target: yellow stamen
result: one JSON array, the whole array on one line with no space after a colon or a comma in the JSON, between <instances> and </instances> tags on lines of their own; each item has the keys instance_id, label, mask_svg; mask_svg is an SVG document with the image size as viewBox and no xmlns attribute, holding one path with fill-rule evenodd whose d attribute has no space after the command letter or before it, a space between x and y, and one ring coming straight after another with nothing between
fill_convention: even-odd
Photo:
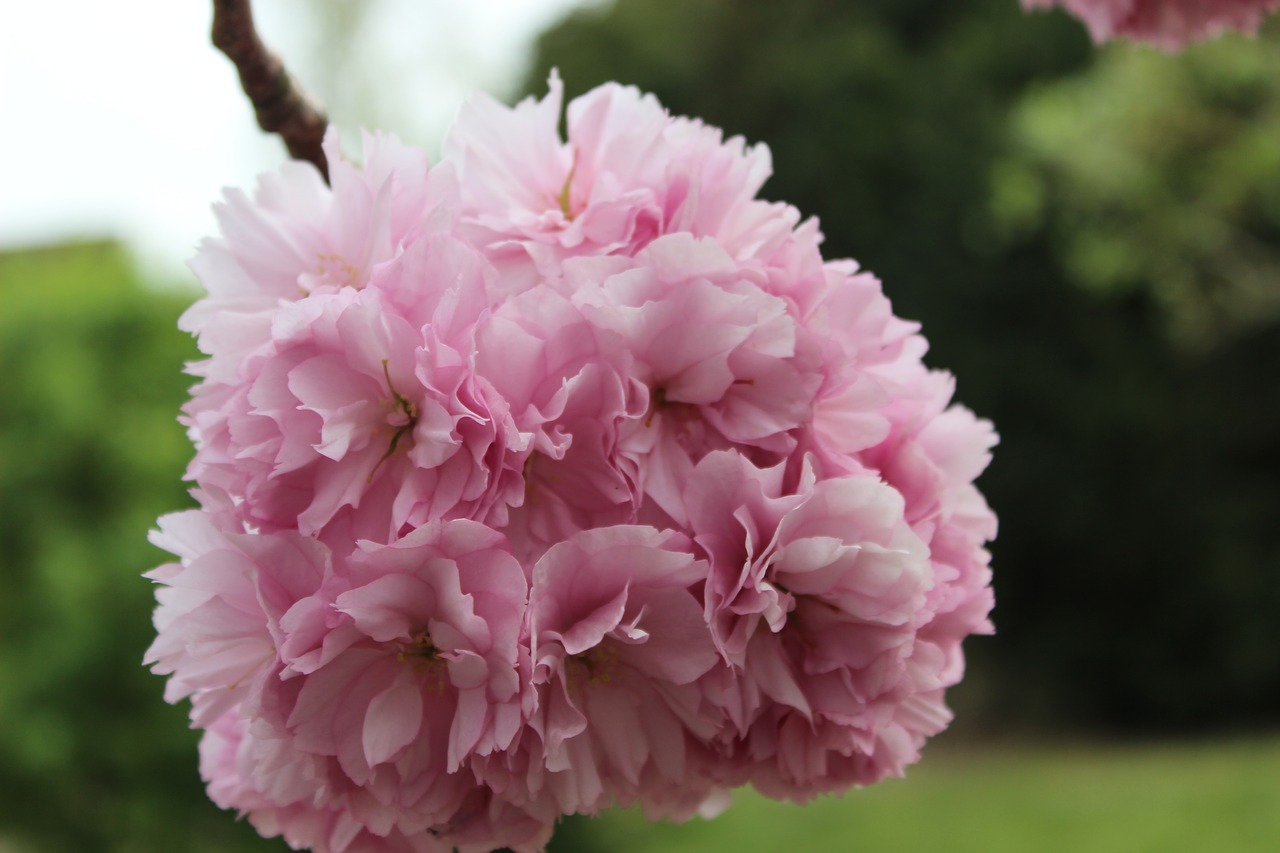
<instances>
[{"instance_id":1,"label":"yellow stamen","mask_svg":"<svg viewBox=\"0 0 1280 853\"><path fill-rule=\"evenodd\" d=\"M440 656L440 650L435 646L428 633L424 631L413 635L409 641L396 644L397 648L396 658L398 662L410 665L417 672L424 675L426 688L439 695L443 694L447 683L447 666Z\"/></svg>"},{"instance_id":2,"label":"yellow stamen","mask_svg":"<svg viewBox=\"0 0 1280 853\"><path fill-rule=\"evenodd\" d=\"M584 652L570 657L566 673L570 692L575 692L584 683L596 686L608 684L617 676L617 663L620 651L614 646L601 644Z\"/></svg>"},{"instance_id":3,"label":"yellow stamen","mask_svg":"<svg viewBox=\"0 0 1280 853\"><path fill-rule=\"evenodd\" d=\"M372 482L374 476L382 463L395 454L400 441L403 436L412 432L416 425L416 408L413 403L404 397L394 388L389 373L389 359L383 359L382 364L387 385L393 399L392 408L398 408L407 417L407 422L396 429L392 435L387 449L379 459L374 468L369 474L368 481Z\"/></svg>"},{"instance_id":4,"label":"yellow stamen","mask_svg":"<svg viewBox=\"0 0 1280 853\"><path fill-rule=\"evenodd\" d=\"M575 147L572 164L558 197L559 206L563 214L567 220L571 221L576 217L571 208L570 193L572 181L573 181L578 163L578 153Z\"/></svg>"}]
</instances>

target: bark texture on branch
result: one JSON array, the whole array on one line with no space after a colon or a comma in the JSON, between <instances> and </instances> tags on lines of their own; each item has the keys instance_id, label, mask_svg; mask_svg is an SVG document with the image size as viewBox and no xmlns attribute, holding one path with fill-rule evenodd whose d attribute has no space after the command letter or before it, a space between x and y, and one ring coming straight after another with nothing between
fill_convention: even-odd
<instances>
[{"instance_id":1,"label":"bark texture on branch","mask_svg":"<svg viewBox=\"0 0 1280 853\"><path fill-rule=\"evenodd\" d=\"M294 86L280 59L268 50L256 32L249 0L213 0L212 42L237 67L242 87L253 105L259 126L266 132L278 134L283 140L291 157L313 163L328 181L327 161L321 144L328 123L325 115Z\"/></svg>"}]
</instances>

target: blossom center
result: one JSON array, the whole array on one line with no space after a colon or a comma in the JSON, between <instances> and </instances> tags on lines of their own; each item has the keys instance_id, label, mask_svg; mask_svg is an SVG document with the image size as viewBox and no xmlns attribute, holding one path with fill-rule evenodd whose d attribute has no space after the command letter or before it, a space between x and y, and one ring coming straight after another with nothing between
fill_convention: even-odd
<instances>
[{"instance_id":1,"label":"blossom center","mask_svg":"<svg viewBox=\"0 0 1280 853\"><path fill-rule=\"evenodd\" d=\"M652 389L650 395L650 406L644 421L645 428L653 428L656 421L665 434L671 437L677 445L691 453L700 455L699 450L705 447L708 433L700 405L669 399L666 387L658 386Z\"/></svg>"},{"instance_id":2,"label":"blossom center","mask_svg":"<svg viewBox=\"0 0 1280 853\"><path fill-rule=\"evenodd\" d=\"M532 451L525 460L522 467L522 474L524 485L524 506L532 506L536 500L537 491L534 487L535 467L536 460L539 455L537 451Z\"/></svg>"},{"instance_id":3,"label":"blossom center","mask_svg":"<svg viewBox=\"0 0 1280 853\"><path fill-rule=\"evenodd\" d=\"M386 383L392 398L388 403L391 412L388 416L388 425L394 427L387 449L379 459L369 476L370 482L382 463L395 454L403 437L411 434L416 425L417 414L415 405L396 390L389 375L389 359L383 359L382 364Z\"/></svg>"},{"instance_id":4,"label":"blossom center","mask_svg":"<svg viewBox=\"0 0 1280 853\"><path fill-rule=\"evenodd\" d=\"M398 662L411 666L415 672L424 675L425 687L438 695L443 694L447 679L446 665L427 631L422 631L415 634L406 642L395 643L397 649L396 658Z\"/></svg>"},{"instance_id":5,"label":"blossom center","mask_svg":"<svg viewBox=\"0 0 1280 853\"><path fill-rule=\"evenodd\" d=\"M617 675L619 652L617 648L611 645L600 644L584 652L570 656L567 668L570 690L574 689L584 683L591 685L609 684Z\"/></svg>"},{"instance_id":6,"label":"blossom center","mask_svg":"<svg viewBox=\"0 0 1280 853\"><path fill-rule=\"evenodd\" d=\"M348 286L355 286L360 278L359 270L336 253L323 252L318 254L319 264L316 273L318 277L337 287Z\"/></svg>"},{"instance_id":7,"label":"blossom center","mask_svg":"<svg viewBox=\"0 0 1280 853\"><path fill-rule=\"evenodd\" d=\"M575 215L572 210L571 197L571 188L578 164L578 153L575 147L571 167L557 197L559 208L567 221L573 221Z\"/></svg>"}]
</instances>

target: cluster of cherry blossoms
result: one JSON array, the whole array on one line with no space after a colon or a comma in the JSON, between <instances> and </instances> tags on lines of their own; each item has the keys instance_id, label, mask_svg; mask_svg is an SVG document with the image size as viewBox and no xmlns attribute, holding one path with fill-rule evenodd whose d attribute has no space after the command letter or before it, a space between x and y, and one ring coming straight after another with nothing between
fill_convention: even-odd
<instances>
[{"instance_id":1,"label":"cluster of cherry blossoms","mask_svg":"<svg viewBox=\"0 0 1280 853\"><path fill-rule=\"evenodd\" d=\"M1044 8L1060 6L1079 18L1087 27L1094 41L1099 43L1116 38L1125 38L1153 44L1167 51L1178 51L1191 42L1215 37L1229 30L1255 34L1266 13L1280 7L1280 0L1022 0L1023 8Z\"/></svg>"},{"instance_id":2,"label":"cluster of cherry blossoms","mask_svg":"<svg viewBox=\"0 0 1280 853\"><path fill-rule=\"evenodd\" d=\"M157 638L145 658L167 681L168 700L190 698L210 797L295 847L352 853L542 848L559 816L630 803L676 821L723 808L729 789L749 783L771 797L801 800L900 774L950 718L943 691L963 676L962 639L991 629L988 551L997 523L974 484L996 439L990 425L951 403L953 378L925 367L918 327L894 316L878 280L849 261L823 261L817 224L789 206L755 198L770 169L769 153L694 120L670 117L652 97L611 84L567 105L567 141L560 138L562 87L553 75L548 96L509 108L481 96L464 108L438 163L384 135L365 136L362 167L342 159L332 132L327 141L332 187L309 164L288 163L249 196L232 190L217 210L223 236L204 242L192 266L209 292L182 319L207 355L184 416L197 450L189 471L201 508L164 517L153 540L179 558L149 573L158 584Z\"/></svg>"}]
</instances>

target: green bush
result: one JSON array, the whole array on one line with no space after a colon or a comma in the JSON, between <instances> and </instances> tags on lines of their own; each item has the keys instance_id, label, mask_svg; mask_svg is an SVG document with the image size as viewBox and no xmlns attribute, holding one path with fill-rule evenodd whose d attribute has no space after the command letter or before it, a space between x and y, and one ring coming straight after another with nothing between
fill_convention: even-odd
<instances>
[{"instance_id":1,"label":"green bush","mask_svg":"<svg viewBox=\"0 0 1280 853\"><path fill-rule=\"evenodd\" d=\"M22 851L207 851L283 849L279 842L254 848L255 835L206 800L196 769L195 734L186 728L185 709L162 702L163 682L141 667L142 654L151 640L152 589L141 573L166 558L144 539L157 516L189 505L180 476L192 450L175 418L191 378L181 373L184 360L196 357L194 345L174 324L191 294L144 289L119 245L94 243L0 254L0 554L0 789L0 849Z\"/></svg>"}]
</instances>

